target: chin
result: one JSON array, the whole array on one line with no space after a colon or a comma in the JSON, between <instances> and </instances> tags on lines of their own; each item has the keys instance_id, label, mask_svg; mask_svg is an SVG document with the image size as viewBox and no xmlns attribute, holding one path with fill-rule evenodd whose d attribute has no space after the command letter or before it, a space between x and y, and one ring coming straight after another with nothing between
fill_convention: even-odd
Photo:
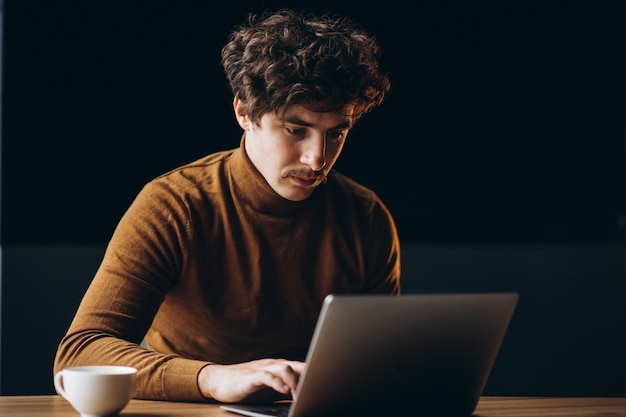
<instances>
[{"instance_id":1,"label":"chin","mask_svg":"<svg viewBox=\"0 0 626 417\"><path fill-rule=\"evenodd\" d=\"M295 195L288 196L284 196L282 197L290 201L296 202L303 201L310 197L310 194L306 195L299 195L297 196Z\"/></svg>"},{"instance_id":2,"label":"chin","mask_svg":"<svg viewBox=\"0 0 626 417\"><path fill-rule=\"evenodd\" d=\"M282 197L288 200L296 202L305 200L310 197L313 192L314 189L309 189L305 190L299 189L300 190L290 191L292 192L279 193Z\"/></svg>"}]
</instances>

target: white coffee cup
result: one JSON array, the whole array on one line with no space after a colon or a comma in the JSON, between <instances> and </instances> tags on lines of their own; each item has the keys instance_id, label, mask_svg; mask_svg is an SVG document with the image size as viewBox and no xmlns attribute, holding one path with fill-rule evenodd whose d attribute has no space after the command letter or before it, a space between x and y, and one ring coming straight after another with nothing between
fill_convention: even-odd
<instances>
[{"instance_id":1,"label":"white coffee cup","mask_svg":"<svg viewBox=\"0 0 626 417\"><path fill-rule=\"evenodd\" d=\"M132 396L135 386L137 369L123 366L80 366L62 369L54 375L54 385L57 392L63 397L84 417L100 417L118 414L128 403Z\"/></svg>"}]
</instances>

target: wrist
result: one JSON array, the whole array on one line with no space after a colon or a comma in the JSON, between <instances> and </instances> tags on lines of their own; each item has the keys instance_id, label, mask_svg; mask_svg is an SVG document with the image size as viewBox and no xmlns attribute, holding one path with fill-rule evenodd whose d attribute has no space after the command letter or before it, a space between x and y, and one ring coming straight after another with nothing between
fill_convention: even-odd
<instances>
[{"instance_id":1,"label":"wrist","mask_svg":"<svg viewBox=\"0 0 626 417\"><path fill-rule=\"evenodd\" d=\"M207 364L199 370L197 378L197 382L198 388L202 396L206 399L214 399L213 394L210 385L211 378L210 373L211 375L211 369L215 364Z\"/></svg>"}]
</instances>

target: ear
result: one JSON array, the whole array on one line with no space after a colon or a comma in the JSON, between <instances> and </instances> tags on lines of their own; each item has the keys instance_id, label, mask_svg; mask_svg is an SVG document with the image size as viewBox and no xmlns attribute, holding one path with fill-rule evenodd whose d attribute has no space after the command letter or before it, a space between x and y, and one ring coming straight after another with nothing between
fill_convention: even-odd
<instances>
[{"instance_id":1,"label":"ear","mask_svg":"<svg viewBox=\"0 0 626 417\"><path fill-rule=\"evenodd\" d=\"M233 105L235 116L239 124L243 130L247 131L252 127L252 123L245 111L245 107L242 101L236 96L233 101Z\"/></svg>"}]
</instances>

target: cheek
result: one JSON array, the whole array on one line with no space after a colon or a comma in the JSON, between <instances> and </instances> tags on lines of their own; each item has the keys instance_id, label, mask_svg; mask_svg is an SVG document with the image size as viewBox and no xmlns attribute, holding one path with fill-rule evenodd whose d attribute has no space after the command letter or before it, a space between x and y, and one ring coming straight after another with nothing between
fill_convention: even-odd
<instances>
[{"instance_id":1,"label":"cheek","mask_svg":"<svg viewBox=\"0 0 626 417\"><path fill-rule=\"evenodd\" d=\"M332 164L336 161L340 154L343 148L345 142L342 142L338 144L329 144L327 147L326 152L327 164Z\"/></svg>"},{"instance_id":2,"label":"cheek","mask_svg":"<svg viewBox=\"0 0 626 417\"><path fill-rule=\"evenodd\" d=\"M291 145L292 146L279 146L273 150L273 159L279 164L283 166L291 166L299 164L303 153L299 147Z\"/></svg>"},{"instance_id":3,"label":"cheek","mask_svg":"<svg viewBox=\"0 0 626 417\"><path fill-rule=\"evenodd\" d=\"M293 147L275 146L266 150L264 163L266 167L276 172L280 172L287 168L293 168L294 166L299 164L299 153Z\"/></svg>"}]
</instances>

